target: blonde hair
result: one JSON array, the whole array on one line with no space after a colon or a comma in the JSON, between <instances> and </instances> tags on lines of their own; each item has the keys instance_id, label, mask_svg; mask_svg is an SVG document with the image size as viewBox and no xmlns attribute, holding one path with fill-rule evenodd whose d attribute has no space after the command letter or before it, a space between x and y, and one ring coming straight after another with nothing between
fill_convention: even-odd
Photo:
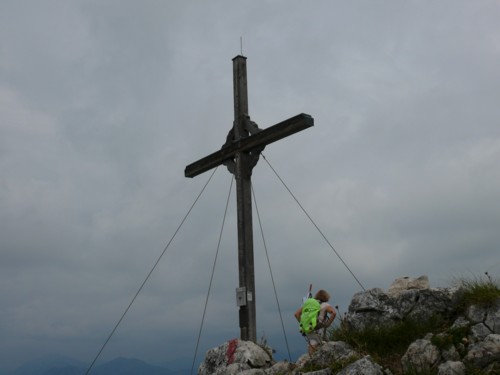
<instances>
[{"instance_id":1,"label":"blonde hair","mask_svg":"<svg viewBox=\"0 0 500 375\"><path fill-rule=\"evenodd\" d=\"M324 290L320 289L316 294L314 298L320 301L321 302L328 302L330 298L330 294Z\"/></svg>"}]
</instances>

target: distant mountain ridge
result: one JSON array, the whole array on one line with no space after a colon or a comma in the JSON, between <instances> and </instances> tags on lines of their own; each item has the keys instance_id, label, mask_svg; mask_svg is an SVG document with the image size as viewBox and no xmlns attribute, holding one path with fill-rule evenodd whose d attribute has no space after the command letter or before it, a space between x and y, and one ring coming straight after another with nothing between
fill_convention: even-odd
<instances>
[{"instance_id":1,"label":"distant mountain ridge","mask_svg":"<svg viewBox=\"0 0 500 375\"><path fill-rule=\"evenodd\" d=\"M174 373L167 369L159 366L150 365L144 361L136 359L129 359L120 357L95 368L94 375L109 375L113 374L128 375L137 375L141 374L150 375L172 375ZM43 374L46 375L73 375L71 374L54 374Z\"/></svg>"},{"instance_id":2,"label":"distant mountain ridge","mask_svg":"<svg viewBox=\"0 0 500 375\"><path fill-rule=\"evenodd\" d=\"M7 372L8 375L43 375L45 372L54 367L70 367L83 368L86 366L83 362L76 360L72 358L61 356L49 356L29 361L23 364L12 372Z\"/></svg>"},{"instance_id":3,"label":"distant mountain ridge","mask_svg":"<svg viewBox=\"0 0 500 375\"><path fill-rule=\"evenodd\" d=\"M47 357L41 359L30 361L24 364L12 372L5 375L84 375L88 367L86 363L73 359L64 357ZM165 367L148 364L147 362L137 359L119 357L103 364L97 366L92 369L89 375L114 375L118 374L123 375L181 375L189 372L186 370L171 370Z\"/></svg>"}]
</instances>

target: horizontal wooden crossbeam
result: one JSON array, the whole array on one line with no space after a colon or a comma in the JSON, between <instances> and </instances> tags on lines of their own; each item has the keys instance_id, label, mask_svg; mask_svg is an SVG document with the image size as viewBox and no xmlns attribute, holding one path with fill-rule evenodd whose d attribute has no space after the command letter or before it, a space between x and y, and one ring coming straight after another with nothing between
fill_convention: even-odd
<instances>
[{"instance_id":1,"label":"horizontal wooden crossbeam","mask_svg":"<svg viewBox=\"0 0 500 375\"><path fill-rule=\"evenodd\" d=\"M314 125L314 120L309 114L299 114L275 125L265 129L246 138L243 138L189 165L185 169L185 177L194 177L220 165L226 160L234 158L238 152L249 152L258 147L267 145L297 132L304 130Z\"/></svg>"}]
</instances>

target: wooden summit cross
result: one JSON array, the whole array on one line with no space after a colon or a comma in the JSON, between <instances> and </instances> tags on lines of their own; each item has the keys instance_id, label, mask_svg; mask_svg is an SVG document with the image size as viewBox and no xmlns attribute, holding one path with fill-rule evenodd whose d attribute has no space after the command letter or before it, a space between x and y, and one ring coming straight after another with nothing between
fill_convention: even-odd
<instances>
[{"instance_id":1,"label":"wooden summit cross","mask_svg":"<svg viewBox=\"0 0 500 375\"><path fill-rule=\"evenodd\" d=\"M251 181L252 170L265 146L278 140L312 126L314 122L312 116L305 114L301 114L265 129L261 129L249 118L248 111L247 78L246 69L246 57L238 55L233 60L234 116L233 126L228 135L225 143L221 149L187 166L185 172L185 177L193 177L222 164L226 165L229 171L235 175L237 194L238 261L239 265L239 288L237 288L237 304L239 308L239 316L240 336L241 340L256 342L256 309L253 247L252 212Z\"/></svg>"}]
</instances>

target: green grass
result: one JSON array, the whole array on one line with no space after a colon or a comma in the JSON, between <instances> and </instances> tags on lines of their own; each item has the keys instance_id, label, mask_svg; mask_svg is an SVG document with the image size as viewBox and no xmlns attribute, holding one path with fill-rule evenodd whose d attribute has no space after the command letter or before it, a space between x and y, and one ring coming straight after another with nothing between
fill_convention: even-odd
<instances>
[{"instance_id":1,"label":"green grass","mask_svg":"<svg viewBox=\"0 0 500 375\"><path fill-rule=\"evenodd\" d=\"M340 371L346 367L350 364L353 363L359 359L358 357L354 356L346 360L342 360L335 362L334 363L330 365L330 370L333 372L331 373L336 373Z\"/></svg>"},{"instance_id":2,"label":"green grass","mask_svg":"<svg viewBox=\"0 0 500 375\"><path fill-rule=\"evenodd\" d=\"M455 347L460 355L461 357L465 354L462 349L463 344L465 339L468 335L470 331L470 327L456 327L454 328L449 328L439 333L434 335L431 340L431 343L439 349L442 350L448 350L452 348L450 347Z\"/></svg>"},{"instance_id":3,"label":"green grass","mask_svg":"<svg viewBox=\"0 0 500 375\"><path fill-rule=\"evenodd\" d=\"M487 272L484 277L476 277L469 279L462 278L457 280L455 283L459 288L459 295L458 306L461 312L471 305L478 305L484 307L492 306L500 297L500 284L498 280L494 280Z\"/></svg>"},{"instance_id":4,"label":"green grass","mask_svg":"<svg viewBox=\"0 0 500 375\"><path fill-rule=\"evenodd\" d=\"M408 320L397 323L390 327L370 328L360 331L354 331L350 330L343 325L331 331L331 340L338 341L343 341L349 344L357 351L363 354L370 354L375 361L384 367L388 367L397 374L400 370L400 360L408 348L411 343L420 338L424 337L427 333L442 330L447 322L439 316L435 316L426 322Z\"/></svg>"}]
</instances>

